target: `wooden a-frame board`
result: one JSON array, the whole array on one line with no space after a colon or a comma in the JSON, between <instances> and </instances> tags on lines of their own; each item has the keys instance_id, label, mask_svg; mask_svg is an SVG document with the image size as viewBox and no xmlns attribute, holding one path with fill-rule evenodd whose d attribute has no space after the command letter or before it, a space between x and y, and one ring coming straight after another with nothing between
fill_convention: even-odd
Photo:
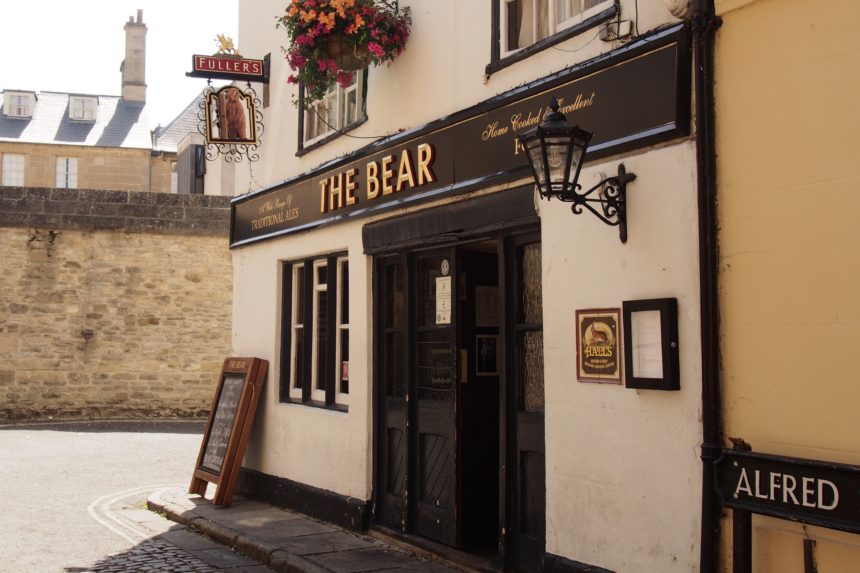
<instances>
[{"instance_id":1,"label":"wooden a-frame board","mask_svg":"<svg viewBox=\"0 0 860 573\"><path fill-rule=\"evenodd\" d=\"M224 361L194 471L189 492L205 496L208 483L217 484L213 503L230 507L233 493L263 384L267 375L268 361L257 358L230 357Z\"/></svg>"}]
</instances>

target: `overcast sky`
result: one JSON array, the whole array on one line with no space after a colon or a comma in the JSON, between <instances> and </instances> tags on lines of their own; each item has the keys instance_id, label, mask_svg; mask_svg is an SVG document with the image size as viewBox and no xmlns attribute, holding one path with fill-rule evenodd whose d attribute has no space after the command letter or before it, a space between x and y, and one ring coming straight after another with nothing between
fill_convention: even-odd
<instances>
[{"instance_id":1,"label":"overcast sky","mask_svg":"<svg viewBox=\"0 0 860 573\"><path fill-rule=\"evenodd\" d=\"M191 70L192 54L212 54L218 49L214 36L220 33L232 37L241 52L238 37L238 0L86 0L82 2L67 0L27 0L6 5L0 21L0 38L4 52L0 60L0 89L66 92L101 95L121 95L120 64L124 58L125 42L124 24L141 8L147 29L146 80L149 115L153 124L165 125L183 110L206 85L206 80L186 77L184 73Z\"/></svg>"}]
</instances>

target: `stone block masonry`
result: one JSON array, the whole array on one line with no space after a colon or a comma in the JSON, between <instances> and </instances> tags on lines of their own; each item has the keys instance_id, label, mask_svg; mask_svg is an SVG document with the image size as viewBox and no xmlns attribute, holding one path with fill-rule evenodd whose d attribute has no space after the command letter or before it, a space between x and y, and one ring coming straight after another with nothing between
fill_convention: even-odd
<instances>
[{"instance_id":1,"label":"stone block masonry","mask_svg":"<svg viewBox=\"0 0 860 573\"><path fill-rule=\"evenodd\" d=\"M223 359L231 353L232 267L228 244L229 198L112 191L0 188L0 255L4 264L0 279L0 422L25 419L62 419L136 417L198 417L207 413Z\"/></svg>"}]
</instances>

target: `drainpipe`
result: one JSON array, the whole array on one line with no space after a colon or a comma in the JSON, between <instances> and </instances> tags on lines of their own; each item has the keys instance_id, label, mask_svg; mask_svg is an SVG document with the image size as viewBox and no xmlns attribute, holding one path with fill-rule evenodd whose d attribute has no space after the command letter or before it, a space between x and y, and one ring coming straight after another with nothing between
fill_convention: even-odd
<instances>
[{"instance_id":1,"label":"drainpipe","mask_svg":"<svg viewBox=\"0 0 860 573\"><path fill-rule=\"evenodd\" d=\"M714 488L715 462L722 452L719 334L717 211L714 81L714 54L715 34L721 23L715 13L714 0L692 0L690 23L693 39L696 133L700 292L701 308L702 383L702 416L703 438L701 450L703 464L700 573L713 573L718 572L720 534L720 503Z\"/></svg>"}]
</instances>

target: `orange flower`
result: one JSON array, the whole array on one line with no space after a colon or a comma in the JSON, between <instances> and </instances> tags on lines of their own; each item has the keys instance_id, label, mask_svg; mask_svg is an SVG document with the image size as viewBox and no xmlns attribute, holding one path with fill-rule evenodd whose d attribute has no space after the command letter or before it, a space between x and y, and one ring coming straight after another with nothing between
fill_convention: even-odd
<instances>
[{"instance_id":1,"label":"orange flower","mask_svg":"<svg viewBox=\"0 0 860 573\"><path fill-rule=\"evenodd\" d=\"M355 19L355 28L358 29L362 27L364 23L364 20L361 14L356 14Z\"/></svg>"},{"instance_id":2,"label":"orange flower","mask_svg":"<svg viewBox=\"0 0 860 573\"><path fill-rule=\"evenodd\" d=\"M300 14L301 18L304 23L308 23L316 19L317 15L316 11L312 9L309 13L303 10Z\"/></svg>"},{"instance_id":3,"label":"orange flower","mask_svg":"<svg viewBox=\"0 0 860 573\"><path fill-rule=\"evenodd\" d=\"M292 4L288 10L288 15L291 17L295 15L298 11L299 10L296 4Z\"/></svg>"},{"instance_id":4,"label":"orange flower","mask_svg":"<svg viewBox=\"0 0 860 573\"><path fill-rule=\"evenodd\" d=\"M325 25L327 30L331 31L335 25L335 13L331 12L327 13L321 12L319 15L318 20L321 24Z\"/></svg>"}]
</instances>

